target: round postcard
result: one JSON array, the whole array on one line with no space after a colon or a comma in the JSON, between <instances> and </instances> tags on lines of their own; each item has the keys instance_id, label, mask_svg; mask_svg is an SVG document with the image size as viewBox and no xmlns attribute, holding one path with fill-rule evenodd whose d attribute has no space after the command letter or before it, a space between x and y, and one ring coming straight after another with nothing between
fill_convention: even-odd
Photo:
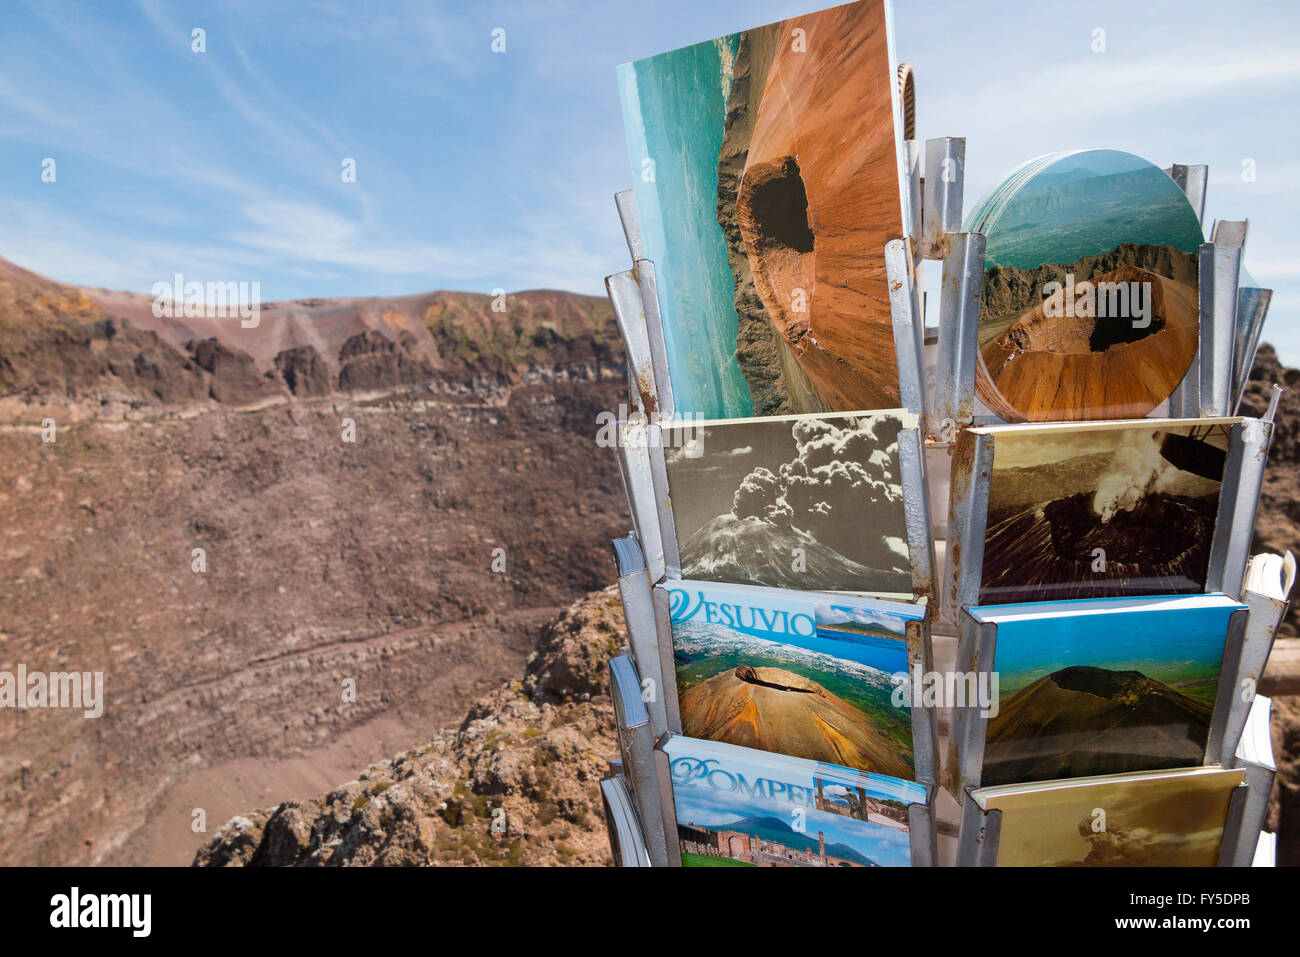
<instances>
[{"instance_id":1,"label":"round postcard","mask_svg":"<svg viewBox=\"0 0 1300 957\"><path fill-rule=\"evenodd\" d=\"M1050 154L1021 164L977 203L964 228L986 236L985 268L978 333L976 392L992 411L1007 421L1066 421L1142 417L1154 411L1180 384L1197 351L1199 332L1197 248L1204 242L1198 216L1182 191L1163 170L1132 154L1110 150L1085 150Z\"/></svg>"}]
</instances>

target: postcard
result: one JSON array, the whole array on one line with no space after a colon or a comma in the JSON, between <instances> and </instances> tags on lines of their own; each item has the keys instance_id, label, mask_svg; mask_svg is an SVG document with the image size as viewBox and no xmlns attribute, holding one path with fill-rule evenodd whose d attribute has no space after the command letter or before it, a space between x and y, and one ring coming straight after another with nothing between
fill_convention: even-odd
<instances>
[{"instance_id":1,"label":"postcard","mask_svg":"<svg viewBox=\"0 0 1300 957\"><path fill-rule=\"evenodd\" d=\"M904 410L873 413L789 416L669 425L664 428L664 455L682 579L821 591L850 591L890 597L912 597L912 580L899 449L900 433L916 421Z\"/></svg>"},{"instance_id":2,"label":"postcard","mask_svg":"<svg viewBox=\"0 0 1300 957\"><path fill-rule=\"evenodd\" d=\"M910 866L911 859L908 805L926 802L926 789L918 784L880 775L728 745L674 736L663 747L669 758L682 861L685 866L788 866L843 867Z\"/></svg>"},{"instance_id":3,"label":"postcard","mask_svg":"<svg viewBox=\"0 0 1300 957\"><path fill-rule=\"evenodd\" d=\"M1182 381L1199 347L1198 250L1204 239L1197 213L1181 189L1159 167L1131 154L1110 150L1087 150L1054 154L1032 161L1014 172L978 205L971 226L986 235L985 270L978 335L977 392L993 411L1009 421L1050 421L1142 417L1155 410Z\"/></svg>"},{"instance_id":4,"label":"postcard","mask_svg":"<svg viewBox=\"0 0 1300 957\"><path fill-rule=\"evenodd\" d=\"M1221 595L1165 598L1107 599L970 608L974 620L997 626L992 666L999 679L999 707L987 720L981 784L986 786L1201 765L1204 761L1231 616L1247 606Z\"/></svg>"},{"instance_id":5,"label":"postcard","mask_svg":"<svg viewBox=\"0 0 1300 957\"><path fill-rule=\"evenodd\" d=\"M994 447L979 604L1204 592L1231 432L1238 419L1196 420L1153 420L1065 427L996 427L971 431L993 435Z\"/></svg>"},{"instance_id":6,"label":"postcard","mask_svg":"<svg viewBox=\"0 0 1300 957\"><path fill-rule=\"evenodd\" d=\"M863 0L711 40L621 66L617 74L645 256L654 261L676 410L709 418L891 408L901 404L884 255L885 243L904 235L896 72L890 39L889 10L885 0Z\"/></svg>"},{"instance_id":7,"label":"postcard","mask_svg":"<svg viewBox=\"0 0 1300 957\"><path fill-rule=\"evenodd\" d=\"M1207 767L974 790L971 795L984 810L1001 810L997 866L1217 866L1230 796L1244 778L1244 770Z\"/></svg>"},{"instance_id":8,"label":"postcard","mask_svg":"<svg viewBox=\"0 0 1300 957\"><path fill-rule=\"evenodd\" d=\"M683 733L689 737L726 743L911 779L915 773L910 701L903 690L909 671L906 624L924 617L924 606L854 597L686 581L667 581L661 586L668 592L675 669Z\"/></svg>"}]
</instances>

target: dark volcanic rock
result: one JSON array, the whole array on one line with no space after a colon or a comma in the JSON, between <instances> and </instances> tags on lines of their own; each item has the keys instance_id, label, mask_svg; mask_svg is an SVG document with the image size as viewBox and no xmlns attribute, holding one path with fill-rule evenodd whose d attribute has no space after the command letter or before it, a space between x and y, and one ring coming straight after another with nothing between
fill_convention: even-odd
<instances>
[{"instance_id":1,"label":"dark volcanic rock","mask_svg":"<svg viewBox=\"0 0 1300 957\"><path fill-rule=\"evenodd\" d=\"M220 402L234 404L249 404L281 392L277 382L259 373L251 356L243 352L229 347L214 337L209 339L191 341L187 346L197 365L211 375L209 389L211 397Z\"/></svg>"},{"instance_id":2,"label":"dark volcanic rock","mask_svg":"<svg viewBox=\"0 0 1300 957\"><path fill-rule=\"evenodd\" d=\"M307 345L281 351L275 358L275 366L291 392L297 397L305 397L327 395L332 391L331 382L331 374L324 361L313 346Z\"/></svg>"},{"instance_id":3,"label":"dark volcanic rock","mask_svg":"<svg viewBox=\"0 0 1300 957\"><path fill-rule=\"evenodd\" d=\"M348 339L342 347L338 356L340 367L338 382L339 389L345 391L370 391L418 384L433 379L434 371L428 361L418 357L376 330L367 330Z\"/></svg>"}]
</instances>

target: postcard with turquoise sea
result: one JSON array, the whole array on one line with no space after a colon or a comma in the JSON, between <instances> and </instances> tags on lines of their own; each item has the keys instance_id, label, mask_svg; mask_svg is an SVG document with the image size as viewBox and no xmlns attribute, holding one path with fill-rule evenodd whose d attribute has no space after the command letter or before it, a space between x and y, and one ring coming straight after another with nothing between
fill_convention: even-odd
<instances>
[{"instance_id":1,"label":"postcard with turquoise sea","mask_svg":"<svg viewBox=\"0 0 1300 957\"><path fill-rule=\"evenodd\" d=\"M904 234L897 99L888 5L884 0L862 0L622 65L617 74L645 255L654 261L676 410L710 419L892 408L901 404L883 246Z\"/></svg>"}]
</instances>

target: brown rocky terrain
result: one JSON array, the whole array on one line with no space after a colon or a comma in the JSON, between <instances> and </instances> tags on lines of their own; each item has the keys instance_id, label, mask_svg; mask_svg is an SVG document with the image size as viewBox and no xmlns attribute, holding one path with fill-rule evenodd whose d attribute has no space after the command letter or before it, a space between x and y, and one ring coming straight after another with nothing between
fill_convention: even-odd
<instances>
[{"instance_id":1,"label":"brown rocky terrain","mask_svg":"<svg viewBox=\"0 0 1300 957\"><path fill-rule=\"evenodd\" d=\"M501 314L486 296L440 293L418 298L419 333L402 328L394 309L314 302L301 308L334 315L331 334L299 345L264 320L258 330L241 330L236 321L201 329L143 328L113 309L131 298L64 286L0 263L0 669L103 671L106 703L98 720L67 710L5 710L0 717L0 863L186 863L219 823L245 808L315 795L379 758L427 740L436 727L462 718L473 699L520 673L540 625L578 596L609 581L608 540L627 531L626 508L613 456L592 454L597 413L626 401L626 380L613 318L605 300L547 291L510 295ZM42 441L45 418L56 421L55 442Z\"/></svg>"},{"instance_id":2,"label":"brown rocky terrain","mask_svg":"<svg viewBox=\"0 0 1300 957\"><path fill-rule=\"evenodd\" d=\"M1043 286L1051 282L1065 283L1067 274L1073 274L1076 283L1083 282L1101 274L1128 266L1149 271L1178 283L1196 288L1198 284L1197 257L1171 246L1131 243L1122 243L1110 252L1084 257L1076 262L1063 264L1048 263L1033 269L1024 269L1007 266L992 266L986 269L981 299L981 322L1029 310L1041 302ZM981 333L981 342L987 337Z\"/></svg>"},{"instance_id":3,"label":"brown rocky terrain","mask_svg":"<svg viewBox=\"0 0 1300 957\"><path fill-rule=\"evenodd\" d=\"M1260 346L1243 398L1240 411L1244 414L1262 415L1268 406L1274 384L1281 385L1284 390L1279 409L1261 497L1252 553L1269 550L1280 554L1290 549L1300 560L1300 369L1289 369L1282 367L1272 346L1266 343ZM1279 632L1280 637L1300 637L1300 596L1293 596L1290 609Z\"/></svg>"},{"instance_id":4,"label":"brown rocky terrain","mask_svg":"<svg viewBox=\"0 0 1300 957\"><path fill-rule=\"evenodd\" d=\"M316 799L290 802L230 819L194 858L198 866L434 865L443 864L601 865L610 862L598 784L617 751L605 660L625 641L618 591L612 587L583 598L544 628L521 680L511 681L475 702L462 722L437 732L427 744L368 767L360 776Z\"/></svg>"}]
</instances>

